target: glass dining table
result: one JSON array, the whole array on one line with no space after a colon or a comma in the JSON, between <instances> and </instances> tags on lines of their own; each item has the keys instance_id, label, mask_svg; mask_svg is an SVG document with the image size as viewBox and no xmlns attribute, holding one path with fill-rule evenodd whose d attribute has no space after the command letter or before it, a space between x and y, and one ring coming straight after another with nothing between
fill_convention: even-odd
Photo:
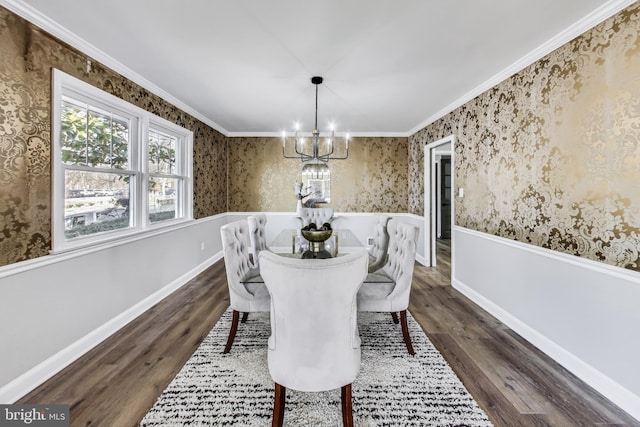
<instances>
[{"instance_id":1,"label":"glass dining table","mask_svg":"<svg viewBox=\"0 0 640 427\"><path fill-rule=\"evenodd\" d=\"M312 256L308 256L310 252L319 250L313 247L313 243L306 240L302 235L300 229L283 229L269 245L269 250L279 255L287 257L303 258L316 258ZM325 257L333 257L340 256L357 250L361 250L365 247L350 230L346 229L334 229L332 235L323 243L322 250L328 255ZM393 283L393 280L381 269L376 271L368 274L363 283ZM257 269L251 269L243 279L241 279L241 283L262 283L264 282Z\"/></svg>"}]
</instances>

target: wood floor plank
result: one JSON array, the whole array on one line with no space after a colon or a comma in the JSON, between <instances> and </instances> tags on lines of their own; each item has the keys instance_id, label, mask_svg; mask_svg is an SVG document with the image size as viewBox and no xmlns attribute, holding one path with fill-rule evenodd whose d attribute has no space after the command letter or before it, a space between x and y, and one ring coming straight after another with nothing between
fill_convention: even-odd
<instances>
[{"instance_id":1,"label":"wood floor plank","mask_svg":"<svg viewBox=\"0 0 640 427\"><path fill-rule=\"evenodd\" d=\"M590 426L611 425L640 427L640 423L614 405L451 287L450 241L438 240L437 266L431 269L416 264L409 310L496 426ZM134 426L138 423L218 320L229 304L224 263L219 261L187 284L163 300L49 380L21 399L19 403L65 403L71 405L71 426ZM397 342L389 345L404 345L399 332Z\"/></svg>"},{"instance_id":2,"label":"wood floor plank","mask_svg":"<svg viewBox=\"0 0 640 427\"><path fill-rule=\"evenodd\" d=\"M532 345L509 330L497 331L495 340L499 344L493 348L497 350L495 357L509 362L514 365L525 356L529 362L525 364L517 364L519 372L534 382L541 394L546 396L561 395L571 395L579 392L583 398L578 400L554 399L548 399L558 410L570 416L579 423L584 424L592 422L598 425L604 425L624 423L628 415L618 408L610 405L605 398L543 353L532 350Z\"/></svg>"}]
</instances>

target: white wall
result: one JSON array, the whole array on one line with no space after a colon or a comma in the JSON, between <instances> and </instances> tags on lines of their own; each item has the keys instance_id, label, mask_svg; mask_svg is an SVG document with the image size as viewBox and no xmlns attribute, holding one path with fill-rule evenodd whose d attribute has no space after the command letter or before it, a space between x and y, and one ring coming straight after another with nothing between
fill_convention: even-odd
<instances>
[{"instance_id":1,"label":"white wall","mask_svg":"<svg viewBox=\"0 0 640 427\"><path fill-rule=\"evenodd\" d=\"M226 221L226 215L219 215L190 223L177 229L141 239L130 239L95 250L52 255L0 268L0 403L12 402L55 373L220 258L221 248L219 229ZM200 250L203 242L206 249Z\"/></svg>"},{"instance_id":2,"label":"white wall","mask_svg":"<svg viewBox=\"0 0 640 427\"><path fill-rule=\"evenodd\" d=\"M0 403L12 403L66 366L222 257L219 228L228 222L244 218L251 213L227 213L192 222L171 231L158 232L146 237L129 239L95 249L48 256L0 268ZM375 214L339 214L334 226L351 228L364 245L376 219ZM282 228L296 228L300 225L292 212L280 213L268 213L267 232L268 241L272 240ZM424 218L407 214L390 214L422 228ZM420 249L419 257L424 256L423 245Z\"/></svg>"},{"instance_id":3,"label":"white wall","mask_svg":"<svg viewBox=\"0 0 640 427\"><path fill-rule=\"evenodd\" d=\"M452 249L454 261L451 281L455 287L482 307L633 416L640 419L640 368L638 363L640 352L640 273L635 272L470 230L456 226L453 231L456 244Z\"/></svg>"}]
</instances>

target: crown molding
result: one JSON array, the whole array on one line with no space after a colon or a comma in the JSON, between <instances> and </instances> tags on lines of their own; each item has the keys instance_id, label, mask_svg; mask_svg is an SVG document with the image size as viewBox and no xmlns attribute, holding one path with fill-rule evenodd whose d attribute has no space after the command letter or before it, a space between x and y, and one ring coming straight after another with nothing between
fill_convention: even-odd
<instances>
[{"instance_id":1,"label":"crown molding","mask_svg":"<svg viewBox=\"0 0 640 427\"><path fill-rule=\"evenodd\" d=\"M606 3L544 43L466 94L457 99L428 118L406 133L410 136L413 135L439 119L510 77L577 37L634 3L637 0L611 0Z\"/></svg>"},{"instance_id":2,"label":"crown molding","mask_svg":"<svg viewBox=\"0 0 640 427\"><path fill-rule=\"evenodd\" d=\"M0 0L0 5L37 26L95 60L111 69L184 111L228 137L228 131L179 99L148 80L75 34L24 2L20 0Z\"/></svg>"},{"instance_id":3,"label":"crown molding","mask_svg":"<svg viewBox=\"0 0 640 427\"><path fill-rule=\"evenodd\" d=\"M521 58L486 81L451 103L406 132L359 132L349 133L354 137L410 137L427 126L505 80L580 35L634 3L637 0L610 0L603 5ZM228 137L282 137L280 132L230 132L182 101L159 87L78 36L21 0L0 0L0 5L36 25L59 39L153 93L157 95Z\"/></svg>"},{"instance_id":4,"label":"crown molding","mask_svg":"<svg viewBox=\"0 0 640 427\"><path fill-rule=\"evenodd\" d=\"M349 132L349 138L366 137L407 137L412 135L406 132ZM259 137L282 138L282 132L230 132L226 135L229 137ZM335 137L346 137L347 132L336 132ZM289 132L286 137L291 137L293 133ZM308 133L309 137L311 134L309 131Z\"/></svg>"}]
</instances>

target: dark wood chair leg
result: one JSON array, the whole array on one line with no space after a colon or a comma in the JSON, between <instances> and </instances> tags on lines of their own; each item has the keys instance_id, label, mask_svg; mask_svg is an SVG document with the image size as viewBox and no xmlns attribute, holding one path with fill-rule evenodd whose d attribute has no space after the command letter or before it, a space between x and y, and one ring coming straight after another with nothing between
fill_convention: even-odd
<instances>
[{"instance_id":1,"label":"dark wood chair leg","mask_svg":"<svg viewBox=\"0 0 640 427\"><path fill-rule=\"evenodd\" d=\"M409 354L414 355L415 355L415 352L412 346L412 344L408 329L407 320L406 310L402 310L400 313L400 319L402 328L403 336Z\"/></svg>"},{"instance_id":2,"label":"dark wood chair leg","mask_svg":"<svg viewBox=\"0 0 640 427\"><path fill-rule=\"evenodd\" d=\"M248 312L244 312L241 320L241 323L246 323L246 322L248 318L249 313Z\"/></svg>"},{"instance_id":3,"label":"dark wood chair leg","mask_svg":"<svg viewBox=\"0 0 640 427\"><path fill-rule=\"evenodd\" d=\"M353 427L352 398L351 388L351 384L347 384L341 388L342 414L344 427Z\"/></svg>"},{"instance_id":4,"label":"dark wood chair leg","mask_svg":"<svg viewBox=\"0 0 640 427\"><path fill-rule=\"evenodd\" d=\"M394 323L397 324L399 323L399 320L396 312L392 312L390 313Z\"/></svg>"},{"instance_id":5,"label":"dark wood chair leg","mask_svg":"<svg viewBox=\"0 0 640 427\"><path fill-rule=\"evenodd\" d=\"M239 318L239 312L235 310L233 310L232 317L232 324L229 333L228 339L224 350L223 353L228 353L230 350L234 341L237 330Z\"/></svg>"},{"instance_id":6,"label":"dark wood chair leg","mask_svg":"<svg viewBox=\"0 0 640 427\"><path fill-rule=\"evenodd\" d=\"M272 421L272 427L283 427L284 412L286 396L286 388L278 383L275 383L274 407Z\"/></svg>"}]
</instances>

